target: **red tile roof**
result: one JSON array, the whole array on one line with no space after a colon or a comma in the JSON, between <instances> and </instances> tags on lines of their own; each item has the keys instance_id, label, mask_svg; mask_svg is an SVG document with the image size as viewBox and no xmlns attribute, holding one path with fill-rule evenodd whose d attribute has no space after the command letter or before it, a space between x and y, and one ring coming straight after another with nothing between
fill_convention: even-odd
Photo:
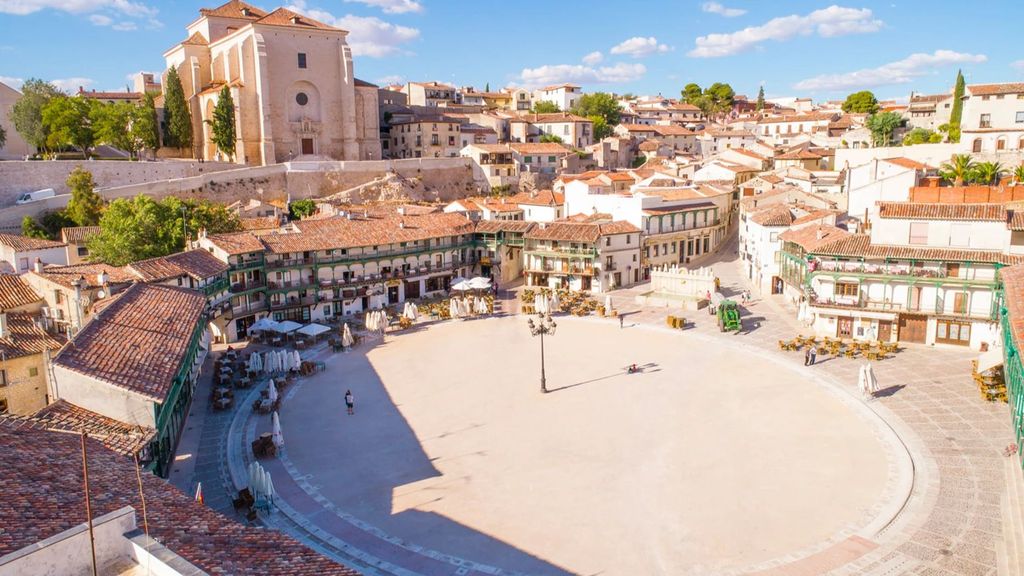
<instances>
[{"instance_id":1,"label":"red tile roof","mask_svg":"<svg viewBox=\"0 0 1024 576\"><path fill-rule=\"evenodd\" d=\"M0 350L6 359L10 359L40 354L45 350L55 351L60 349L64 343L63 339L49 333L35 323L35 315L25 312L7 312L7 325L8 333L6 337L0 337Z\"/></svg>"},{"instance_id":2,"label":"red tile roof","mask_svg":"<svg viewBox=\"0 0 1024 576\"><path fill-rule=\"evenodd\" d=\"M368 218L335 218L319 220L308 220L295 223L298 233L268 235L262 239L270 252L285 253L384 245L473 233L473 223L460 213L434 213L423 215L400 215L392 213Z\"/></svg>"},{"instance_id":3,"label":"red tile roof","mask_svg":"<svg viewBox=\"0 0 1024 576\"><path fill-rule=\"evenodd\" d=\"M279 218L275 216L266 216L262 217L256 217L240 218L241 228L246 231L261 230L271 230L279 228L280 224Z\"/></svg>"},{"instance_id":4,"label":"red tile roof","mask_svg":"<svg viewBox=\"0 0 1024 576\"><path fill-rule=\"evenodd\" d=\"M136 284L121 293L119 298L96 315L54 359L54 364L137 393L159 402L163 402L183 362L193 333L202 316L206 303L204 296L189 290L153 284Z\"/></svg>"},{"instance_id":5,"label":"red tile roof","mask_svg":"<svg viewBox=\"0 0 1024 576\"><path fill-rule=\"evenodd\" d=\"M786 230L779 235L779 239L788 242L792 242L800 246L807 252L813 252L818 248L825 245L850 236L850 233L845 230L829 225L818 225Z\"/></svg>"},{"instance_id":6,"label":"red tile roof","mask_svg":"<svg viewBox=\"0 0 1024 576\"><path fill-rule=\"evenodd\" d=\"M762 226L771 227L785 227L791 225L794 221L793 215L789 207L783 204L775 204L758 211L750 218L753 222Z\"/></svg>"},{"instance_id":7,"label":"red tile roof","mask_svg":"<svg viewBox=\"0 0 1024 576\"><path fill-rule=\"evenodd\" d=\"M566 112L555 112L557 113L529 114L524 114L510 120L512 122L524 122L533 124L544 123L588 122L592 122L590 119Z\"/></svg>"},{"instance_id":8,"label":"red tile roof","mask_svg":"<svg viewBox=\"0 0 1024 576\"><path fill-rule=\"evenodd\" d=\"M966 87L971 95L992 95L1007 94L1024 93L1024 83L1001 83L999 84L981 84L969 85Z\"/></svg>"},{"instance_id":9,"label":"red tile roof","mask_svg":"<svg viewBox=\"0 0 1024 576\"><path fill-rule=\"evenodd\" d=\"M1010 210L1007 217L1007 228L1013 231L1024 231L1024 211Z\"/></svg>"},{"instance_id":10,"label":"red tile roof","mask_svg":"<svg viewBox=\"0 0 1024 576\"><path fill-rule=\"evenodd\" d=\"M815 153L805 149L800 149L798 150L794 150L775 157L776 160L813 160L822 159L821 155Z\"/></svg>"},{"instance_id":11,"label":"red tile roof","mask_svg":"<svg viewBox=\"0 0 1024 576\"><path fill-rule=\"evenodd\" d=\"M216 8L201 8L200 13L204 16L223 17L255 20L268 15L265 11L239 0L230 0L230 1Z\"/></svg>"},{"instance_id":12,"label":"red tile roof","mask_svg":"<svg viewBox=\"0 0 1024 576\"><path fill-rule=\"evenodd\" d=\"M536 226L526 234L524 238L539 240L551 240L596 243L602 236L640 232L640 230L628 222L624 221L618 221L602 223L576 222L561 221Z\"/></svg>"},{"instance_id":13,"label":"red tile roof","mask_svg":"<svg viewBox=\"0 0 1024 576\"><path fill-rule=\"evenodd\" d=\"M879 217L885 219L913 219L967 221L984 221L1001 222L1007 219L1005 206L998 204L961 204L939 203L891 202L881 202L877 202L879 209Z\"/></svg>"},{"instance_id":14,"label":"red tile roof","mask_svg":"<svg viewBox=\"0 0 1024 576\"><path fill-rule=\"evenodd\" d=\"M154 438L155 429L148 427L122 422L85 409L62 399L42 409L31 418L49 429L56 429L79 432L85 430L91 437L100 441L110 450L126 456L135 456Z\"/></svg>"},{"instance_id":15,"label":"red tile roof","mask_svg":"<svg viewBox=\"0 0 1024 576\"><path fill-rule=\"evenodd\" d=\"M42 273L30 272L67 288L73 288L72 282L80 278L84 278L86 288L99 287L99 273L106 273L109 283L116 284L124 284L136 281L137 277L125 267L117 267L102 263L86 263L66 266L46 266Z\"/></svg>"},{"instance_id":16,"label":"red tile roof","mask_svg":"<svg viewBox=\"0 0 1024 576\"><path fill-rule=\"evenodd\" d=\"M42 239L33 238L25 236L2 233L0 233L0 245L6 246L18 252L64 247L65 243Z\"/></svg>"},{"instance_id":17,"label":"red tile roof","mask_svg":"<svg viewBox=\"0 0 1024 576\"><path fill-rule=\"evenodd\" d=\"M90 238L100 233L101 229L99 226L80 226L78 227L65 227L61 229L61 238L64 243L82 245Z\"/></svg>"},{"instance_id":18,"label":"red tile roof","mask_svg":"<svg viewBox=\"0 0 1024 576\"><path fill-rule=\"evenodd\" d=\"M9 310L36 303L41 301L42 297L33 290L19 275L13 274L0 274L0 310Z\"/></svg>"},{"instance_id":19,"label":"red tile roof","mask_svg":"<svg viewBox=\"0 0 1024 576\"><path fill-rule=\"evenodd\" d=\"M256 21L256 24L314 29L329 30L339 30L339 29L282 7L277 9Z\"/></svg>"},{"instance_id":20,"label":"red tile roof","mask_svg":"<svg viewBox=\"0 0 1024 576\"><path fill-rule=\"evenodd\" d=\"M494 233L501 232L524 233L528 231L535 225L534 223L520 220L483 220L476 223L476 232L481 233Z\"/></svg>"},{"instance_id":21,"label":"red tile roof","mask_svg":"<svg viewBox=\"0 0 1024 576\"><path fill-rule=\"evenodd\" d=\"M209 574L286 574L296 576L354 576L358 574L318 554L281 532L239 524L204 506L155 475L143 473L142 478L150 536L184 559ZM78 435L42 430L22 418L0 415L0 451L3 455L0 477L4 501L0 509L0 557L82 524L85 520L81 473L81 441ZM94 518L130 505L134 507L141 528L141 505L135 467L131 460L108 449L91 438L88 443L91 506Z\"/></svg>"},{"instance_id":22,"label":"red tile roof","mask_svg":"<svg viewBox=\"0 0 1024 576\"><path fill-rule=\"evenodd\" d=\"M561 193L557 193L550 190L540 190L531 192L520 192L510 198L510 201L519 204L543 206L559 206L564 204L564 195Z\"/></svg>"},{"instance_id":23,"label":"red tile roof","mask_svg":"<svg viewBox=\"0 0 1024 576\"><path fill-rule=\"evenodd\" d=\"M933 168L926 164L904 157L896 157L894 158L889 158L882 160L888 163L915 170L925 171Z\"/></svg>"},{"instance_id":24,"label":"red tile roof","mask_svg":"<svg viewBox=\"0 0 1024 576\"><path fill-rule=\"evenodd\" d=\"M1004 302L1009 316L1008 320L1014 343L1019 351L1024 347L1024 265L1017 265L999 270L999 276L1003 283L1005 292Z\"/></svg>"},{"instance_id":25,"label":"red tile roof","mask_svg":"<svg viewBox=\"0 0 1024 576\"><path fill-rule=\"evenodd\" d=\"M234 255L264 251L265 247L259 237L249 232L235 232L208 236L208 240L215 246L226 252L229 255Z\"/></svg>"},{"instance_id":26,"label":"red tile roof","mask_svg":"<svg viewBox=\"0 0 1024 576\"><path fill-rule=\"evenodd\" d=\"M833 242L820 245L808 252L821 255L841 257L856 257L880 260L919 260L988 263L1010 265L1024 262L1024 255L1007 255L998 251L972 250L918 246L870 244L870 236L862 234L848 236Z\"/></svg>"},{"instance_id":27,"label":"red tile roof","mask_svg":"<svg viewBox=\"0 0 1024 576\"><path fill-rule=\"evenodd\" d=\"M198 280L204 280L222 274L228 270L227 264L218 259L206 250L198 249L191 250L166 256L148 259L129 264L128 268L137 274L143 281L154 282L187 275Z\"/></svg>"},{"instance_id":28,"label":"red tile roof","mask_svg":"<svg viewBox=\"0 0 1024 576\"><path fill-rule=\"evenodd\" d=\"M560 154L565 155L572 151L562 144L554 142L548 142L546 143L513 143L509 145L512 150L521 154Z\"/></svg>"}]
</instances>

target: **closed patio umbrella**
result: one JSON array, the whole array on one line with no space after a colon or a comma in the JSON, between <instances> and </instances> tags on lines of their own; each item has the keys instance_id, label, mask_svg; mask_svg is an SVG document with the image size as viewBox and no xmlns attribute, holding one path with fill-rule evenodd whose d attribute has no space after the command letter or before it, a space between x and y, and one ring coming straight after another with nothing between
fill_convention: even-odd
<instances>
[{"instance_id":1,"label":"closed patio umbrella","mask_svg":"<svg viewBox=\"0 0 1024 576\"><path fill-rule=\"evenodd\" d=\"M275 410L272 416L272 440L275 446L279 448L283 446L284 442L278 414Z\"/></svg>"},{"instance_id":2,"label":"closed patio umbrella","mask_svg":"<svg viewBox=\"0 0 1024 576\"><path fill-rule=\"evenodd\" d=\"M278 398L278 394L276 386L274 380L270 379L268 382L268 399L272 404L277 402Z\"/></svg>"},{"instance_id":3,"label":"closed patio umbrella","mask_svg":"<svg viewBox=\"0 0 1024 576\"><path fill-rule=\"evenodd\" d=\"M347 348L352 346L354 342L348 322L343 325L342 340L342 345Z\"/></svg>"},{"instance_id":4,"label":"closed patio umbrella","mask_svg":"<svg viewBox=\"0 0 1024 576\"><path fill-rule=\"evenodd\" d=\"M550 309L556 312L560 311L560 301L557 290L552 292Z\"/></svg>"},{"instance_id":5,"label":"closed patio umbrella","mask_svg":"<svg viewBox=\"0 0 1024 576\"><path fill-rule=\"evenodd\" d=\"M453 297L449 302L449 311L450 317L454 318L458 318L458 308L457 299Z\"/></svg>"},{"instance_id":6,"label":"closed patio umbrella","mask_svg":"<svg viewBox=\"0 0 1024 576\"><path fill-rule=\"evenodd\" d=\"M611 295L606 295L605 302L605 313L608 314L613 310Z\"/></svg>"},{"instance_id":7,"label":"closed patio umbrella","mask_svg":"<svg viewBox=\"0 0 1024 576\"><path fill-rule=\"evenodd\" d=\"M293 350L292 353L293 361L293 365L297 371L301 367L301 356L298 350Z\"/></svg>"},{"instance_id":8,"label":"closed patio umbrella","mask_svg":"<svg viewBox=\"0 0 1024 576\"><path fill-rule=\"evenodd\" d=\"M872 364L868 363L866 366L866 375L867 385L869 393L873 396L879 391L879 387L877 378L874 372Z\"/></svg>"},{"instance_id":9,"label":"closed patio umbrella","mask_svg":"<svg viewBox=\"0 0 1024 576\"><path fill-rule=\"evenodd\" d=\"M867 380L867 376L866 365L861 365L858 370L858 387L863 397L867 397L869 394L869 389Z\"/></svg>"}]
</instances>

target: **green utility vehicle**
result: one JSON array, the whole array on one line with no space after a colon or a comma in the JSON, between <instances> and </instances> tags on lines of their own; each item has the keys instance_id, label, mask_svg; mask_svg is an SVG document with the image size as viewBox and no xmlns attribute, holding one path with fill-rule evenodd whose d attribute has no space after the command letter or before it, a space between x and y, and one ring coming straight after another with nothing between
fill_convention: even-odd
<instances>
[{"instance_id":1,"label":"green utility vehicle","mask_svg":"<svg viewBox=\"0 0 1024 576\"><path fill-rule=\"evenodd\" d=\"M718 306L716 310L719 328L721 332L732 331L739 332L742 328L742 323L740 317L740 312L738 304L734 301L730 300L723 300Z\"/></svg>"}]
</instances>

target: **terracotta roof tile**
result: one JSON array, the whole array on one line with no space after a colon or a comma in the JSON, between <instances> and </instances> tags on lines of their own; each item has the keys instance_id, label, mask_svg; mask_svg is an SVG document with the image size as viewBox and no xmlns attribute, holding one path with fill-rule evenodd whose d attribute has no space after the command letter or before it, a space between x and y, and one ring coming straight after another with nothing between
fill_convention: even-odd
<instances>
[{"instance_id":1,"label":"terracotta roof tile","mask_svg":"<svg viewBox=\"0 0 1024 576\"><path fill-rule=\"evenodd\" d=\"M63 243L44 239L40 239L17 235L0 233L0 245L6 246L18 252L62 247L67 245Z\"/></svg>"},{"instance_id":2,"label":"terracotta roof tile","mask_svg":"<svg viewBox=\"0 0 1024 576\"><path fill-rule=\"evenodd\" d=\"M524 114L512 119L511 122L524 122L533 124L544 123L589 122L593 122L587 118L576 115L566 112L555 112L557 113L529 114Z\"/></svg>"},{"instance_id":3,"label":"terracotta roof tile","mask_svg":"<svg viewBox=\"0 0 1024 576\"><path fill-rule=\"evenodd\" d=\"M1013 231L1024 231L1024 211L1014 210L1009 210L1007 218L1007 228Z\"/></svg>"},{"instance_id":4,"label":"terracotta roof tile","mask_svg":"<svg viewBox=\"0 0 1024 576\"><path fill-rule=\"evenodd\" d=\"M154 282L187 275L198 280L204 280L222 274L228 270L228 265L205 250L196 249L183 252L161 257L153 258L128 264L128 268L137 274L143 281Z\"/></svg>"},{"instance_id":5,"label":"terracotta roof tile","mask_svg":"<svg viewBox=\"0 0 1024 576\"><path fill-rule=\"evenodd\" d=\"M73 288L72 282L83 277L87 287L97 287L101 285L98 278L100 273L106 273L109 283L118 284L124 284L136 281L137 277L126 267L117 267L102 263L86 263L77 265L59 266L53 265L45 267L41 273L29 272L61 285L67 288Z\"/></svg>"},{"instance_id":6,"label":"terracotta roof tile","mask_svg":"<svg viewBox=\"0 0 1024 576\"><path fill-rule=\"evenodd\" d=\"M1005 221L1007 217L1005 206L998 204L961 204L939 203L891 202L877 202L879 209L879 217L885 219L915 219L965 221Z\"/></svg>"},{"instance_id":7,"label":"terracotta roof tile","mask_svg":"<svg viewBox=\"0 0 1024 576\"><path fill-rule=\"evenodd\" d=\"M281 532L239 524L204 506L155 475L142 474L150 536L203 571L212 574L286 574L296 576L354 576L358 574L318 554ZM0 557L84 523L84 499L81 480L81 441L78 435L43 430L22 418L0 415L0 452L5 456L0 471L0 485L4 485L4 504L0 509ZM135 467L131 460L108 449L91 438L88 443L92 511L96 517L129 506L134 507L141 527L141 505Z\"/></svg>"},{"instance_id":8,"label":"terracotta roof tile","mask_svg":"<svg viewBox=\"0 0 1024 576\"><path fill-rule=\"evenodd\" d=\"M800 122L823 121L831 121L837 118L836 113L811 113L807 114L803 114L765 118L759 121L760 124L770 124L779 123Z\"/></svg>"},{"instance_id":9,"label":"terracotta roof tile","mask_svg":"<svg viewBox=\"0 0 1024 576\"><path fill-rule=\"evenodd\" d=\"M135 284L120 294L119 298L96 315L53 360L55 364L96 379L101 380L148 397L158 402L163 402L182 363L195 328L201 317L206 304L205 297L190 290L152 284Z\"/></svg>"},{"instance_id":10,"label":"terracotta roof tile","mask_svg":"<svg viewBox=\"0 0 1024 576\"><path fill-rule=\"evenodd\" d=\"M806 159L811 160L822 159L821 155L815 153L805 149L801 149L799 150L794 150L775 157L776 160L802 160Z\"/></svg>"},{"instance_id":11,"label":"terracotta roof tile","mask_svg":"<svg viewBox=\"0 0 1024 576\"><path fill-rule=\"evenodd\" d=\"M540 190L532 192L520 192L510 198L511 201L518 204L546 206L559 206L564 204L564 195L561 193L557 193L550 190Z\"/></svg>"},{"instance_id":12,"label":"terracotta roof tile","mask_svg":"<svg viewBox=\"0 0 1024 576\"><path fill-rule=\"evenodd\" d=\"M76 244L80 245L85 243L90 238L100 233L101 229L99 226L80 226L78 227L65 227L61 229L61 238L63 242L71 244Z\"/></svg>"},{"instance_id":13,"label":"terracotta roof tile","mask_svg":"<svg viewBox=\"0 0 1024 576\"><path fill-rule=\"evenodd\" d=\"M19 275L13 274L0 274L0 310L9 310L36 303L42 300L42 297L33 290Z\"/></svg>"},{"instance_id":14,"label":"terracotta roof tile","mask_svg":"<svg viewBox=\"0 0 1024 576\"><path fill-rule=\"evenodd\" d=\"M818 225L786 230L779 235L780 239L787 242L792 242L800 246L807 252L813 252L819 247L848 237L851 234L845 230L829 225Z\"/></svg>"},{"instance_id":15,"label":"terracotta roof tile","mask_svg":"<svg viewBox=\"0 0 1024 576\"><path fill-rule=\"evenodd\" d=\"M969 85L966 87L971 95L994 95L1005 94L1024 93L1024 83L1000 83L998 84L981 84Z\"/></svg>"},{"instance_id":16,"label":"terracotta roof tile","mask_svg":"<svg viewBox=\"0 0 1024 576\"><path fill-rule=\"evenodd\" d=\"M207 39L198 32L195 32L187 39L180 44L189 45L198 45L203 46L208 45Z\"/></svg>"},{"instance_id":17,"label":"terracotta roof tile","mask_svg":"<svg viewBox=\"0 0 1024 576\"><path fill-rule=\"evenodd\" d=\"M300 221L294 225L300 232L285 234L271 234L262 239L272 253L285 253L384 245L473 233L473 223L460 213L434 213L423 215L403 215L393 214L354 219L340 218Z\"/></svg>"},{"instance_id":18,"label":"terracotta roof tile","mask_svg":"<svg viewBox=\"0 0 1024 576\"><path fill-rule=\"evenodd\" d=\"M1008 255L997 251L975 250L897 245L871 244L869 235L857 234L830 243L822 244L807 251L820 255L843 257L856 257L881 260L921 260L986 263L1010 265L1024 263L1024 255Z\"/></svg>"},{"instance_id":19,"label":"terracotta roof tile","mask_svg":"<svg viewBox=\"0 0 1024 576\"><path fill-rule=\"evenodd\" d=\"M265 246L259 237L249 232L235 232L208 236L208 240L215 246L226 252L229 255L233 255L265 251Z\"/></svg>"},{"instance_id":20,"label":"terracotta roof tile","mask_svg":"<svg viewBox=\"0 0 1024 576\"><path fill-rule=\"evenodd\" d=\"M925 171L933 168L926 164L904 157L885 158L883 161L899 166L911 169Z\"/></svg>"},{"instance_id":21,"label":"terracotta roof tile","mask_svg":"<svg viewBox=\"0 0 1024 576\"><path fill-rule=\"evenodd\" d=\"M154 437L155 429L148 427L122 422L91 411L61 399L37 412L32 418L44 424L48 428L79 432L83 430L91 437L100 441L109 449L119 454L130 456L138 454Z\"/></svg>"},{"instance_id":22,"label":"terracotta roof tile","mask_svg":"<svg viewBox=\"0 0 1024 576\"><path fill-rule=\"evenodd\" d=\"M266 12L239 0L232 0L215 8L201 8L200 13L204 16L223 17L255 20L266 16Z\"/></svg>"},{"instance_id":23,"label":"terracotta roof tile","mask_svg":"<svg viewBox=\"0 0 1024 576\"><path fill-rule=\"evenodd\" d=\"M751 220L757 224L768 227L783 227L791 225L794 221L794 217L788 206L781 204L775 204L760 210L751 216Z\"/></svg>"},{"instance_id":24,"label":"terracotta roof tile","mask_svg":"<svg viewBox=\"0 0 1024 576\"><path fill-rule=\"evenodd\" d=\"M274 216L265 216L263 217L258 217L240 218L241 227L244 231L265 230L272 230L280 227L280 222L278 217Z\"/></svg>"},{"instance_id":25,"label":"terracotta roof tile","mask_svg":"<svg viewBox=\"0 0 1024 576\"><path fill-rule=\"evenodd\" d=\"M520 220L483 220L476 223L476 232L481 233L492 233L502 232L523 233L527 232L535 225L534 223Z\"/></svg>"},{"instance_id":26,"label":"terracotta roof tile","mask_svg":"<svg viewBox=\"0 0 1024 576\"><path fill-rule=\"evenodd\" d=\"M548 142L546 143L513 143L508 145L512 150L521 154L560 154L565 155L572 151L562 144L555 142Z\"/></svg>"},{"instance_id":27,"label":"terracotta roof tile","mask_svg":"<svg viewBox=\"0 0 1024 576\"><path fill-rule=\"evenodd\" d=\"M7 312L7 319L8 336L0 338L0 350L7 359L29 356L42 353L44 350L57 351L64 345L64 340L48 333L35 323L35 315L24 312Z\"/></svg>"},{"instance_id":28,"label":"terracotta roof tile","mask_svg":"<svg viewBox=\"0 0 1024 576\"><path fill-rule=\"evenodd\" d=\"M255 24L307 28L312 29L333 30L339 30L339 29L282 7L277 9L256 21Z\"/></svg>"},{"instance_id":29,"label":"terracotta roof tile","mask_svg":"<svg viewBox=\"0 0 1024 576\"><path fill-rule=\"evenodd\" d=\"M999 270L999 276L1003 283L1005 292L1004 302L1009 315L1008 319L1014 342L1018 350L1024 348L1024 265L1017 265Z\"/></svg>"},{"instance_id":30,"label":"terracotta roof tile","mask_svg":"<svg viewBox=\"0 0 1024 576\"><path fill-rule=\"evenodd\" d=\"M640 230L628 222L624 221L618 221L602 223L576 222L561 221L548 223L543 226L536 226L524 236L529 239L596 243L602 236L609 235L639 232Z\"/></svg>"}]
</instances>

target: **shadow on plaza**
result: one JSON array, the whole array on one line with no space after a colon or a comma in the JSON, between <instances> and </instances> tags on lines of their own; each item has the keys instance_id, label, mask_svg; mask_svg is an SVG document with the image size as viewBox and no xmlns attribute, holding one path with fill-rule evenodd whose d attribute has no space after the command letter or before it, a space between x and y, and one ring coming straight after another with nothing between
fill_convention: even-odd
<instances>
[{"instance_id":1,"label":"shadow on plaza","mask_svg":"<svg viewBox=\"0 0 1024 576\"><path fill-rule=\"evenodd\" d=\"M432 437L418 438L392 398L366 355L373 348L364 346L350 353L338 353L328 360L330 369L306 382L304 386L318 389L318 393L297 394L283 408L292 414L292 419L305 417L301 430L289 432L289 456L301 473L313 475L315 484L339 509L407 543L485 565L530 574L568 575L573 573L493 536L474 529L441 514L412 508L427 506L444 498L435 491L447 483L471 483L472 477L444 477L425 451L422 445L467 432L487 424L474 422L447 430ZM421 574L453 573L454 567L441 560L435 570L424 569L431 562L425 553L413 566L403 566ZM346 416L342 395L350 388L355 396L355 416ZM402 494L408 508L396 512L392 506L396 492ZM446 455L444 459L486 457L486 452ZM383 551L381 558L401 566L403 553L389 559ZM452 367L452 378L460 377L451 359L439 359ZM428 486L412 486L429 478L441 478ZM387 346L388 340L375 345Z\"/></svg>"}]
</instances>

